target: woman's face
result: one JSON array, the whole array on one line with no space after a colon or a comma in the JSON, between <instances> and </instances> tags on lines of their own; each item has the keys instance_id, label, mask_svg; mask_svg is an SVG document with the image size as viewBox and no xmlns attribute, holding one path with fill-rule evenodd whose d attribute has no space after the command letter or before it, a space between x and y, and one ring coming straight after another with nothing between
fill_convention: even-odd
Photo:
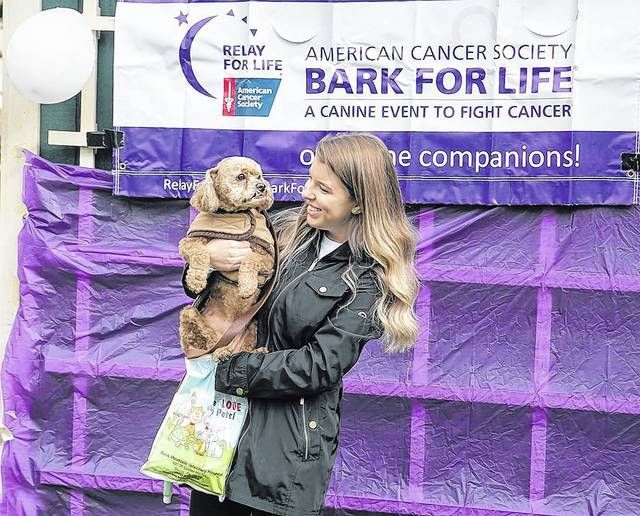
<instances>
[{"instance_id":1,"label":"woman's face","mask_svg":"<svg viewBox=\"0 0 640 516\"><path fill-rule=\"evenodd\" d=\"M307 223L312 227L327 231L329 238L342 243L348 239L348 222L352 216L351 210L357 205L350 196L346 188L339 178L323 163L316 158L310 167L309 178L306 183L302 195L307 204Z\"/></svg>"}]
</instances>

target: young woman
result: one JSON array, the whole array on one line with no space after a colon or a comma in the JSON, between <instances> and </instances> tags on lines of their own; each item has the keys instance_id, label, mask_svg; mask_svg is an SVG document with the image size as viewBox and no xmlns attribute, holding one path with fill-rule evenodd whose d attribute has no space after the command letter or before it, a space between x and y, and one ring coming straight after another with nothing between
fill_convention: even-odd
<instances>
[{"instance_id":1,"label":"young woman","mask_svg":"<svg viewBox=\"0 0 640 516\"><path fill-rule=\"evenodd\" d=\"M221 503L217 498L192 490L190 515L315 515L320 514L338 447L342 377L354 366L366 341L381 337L389 351L403 351L413 346L418 330L414 307L418 286L414 263L416 235L405 214L397 178L387 147L377 137L363 133L325 137L319 144L303 194L304 204L293 220L290 210L276 220L282 257L280 274L275 288L259 319L258 344L269 348L266 354L240 353L218 364L216 386L218 391L250 398L250 410L228 482L227 498ZM218 270L236 270L247 252L246 243L217 241L210 242L211 266Z\"/></svg>"}]
</instances>

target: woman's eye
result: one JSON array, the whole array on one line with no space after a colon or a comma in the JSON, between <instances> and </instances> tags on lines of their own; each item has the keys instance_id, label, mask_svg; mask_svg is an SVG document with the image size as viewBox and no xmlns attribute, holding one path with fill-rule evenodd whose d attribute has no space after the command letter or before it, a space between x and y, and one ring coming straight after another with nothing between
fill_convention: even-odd
<instances>
[{"instance_id":1,"label":"woman's eye","mask_svg":"<svg viewBox=\"0 0 640 516\"><path fill-rule=\"evenodd\" d=\"M235 178L239 181L241 181L245 180L245 176L246 177L244 174L240 174Z\"/></svg>"}]
</instances>

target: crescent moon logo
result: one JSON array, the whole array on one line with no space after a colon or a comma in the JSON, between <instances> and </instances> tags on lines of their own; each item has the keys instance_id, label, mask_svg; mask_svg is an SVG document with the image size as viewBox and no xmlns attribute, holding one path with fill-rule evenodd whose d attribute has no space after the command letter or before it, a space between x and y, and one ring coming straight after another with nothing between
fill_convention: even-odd
<instances>
[{"instance_id":1,"label":"crescent moon logo","mask_svg":"<svg viewBox=\"0 0 640 516\"><path fill-rule=\"evenodd\" d=\"M208 97L215 99L217 98L212 94L200 83L196 77L193 67L191 52L192 52L192 46L197 35L208 23L214 19L220 17L217 15L213 15L197 22L188 30L180 44L179 55L179 60L183 74L188 82L195 90ZM236 14L232 8L225 15L236 19ZM249 29L250 34L255 37L258 29ZM248 26L248 17L246 16L241 19L244 24Z\"/></svg>"},{"instance_id":2,"label":"crescent moon logo","mask_svg":"<svg viewBox=\"0 0 640 516\"><path fill-rule=\"evenodd\" d=\"M194 24L187 32L180 45L179 55L179 59L184 76L192 87L204 95L215 99L216 97L210 93L200 84L195 75L191 59L191 48L198 32L209 22L218 16L216 15L204 19Z\"/></svg>"}]
</instances>

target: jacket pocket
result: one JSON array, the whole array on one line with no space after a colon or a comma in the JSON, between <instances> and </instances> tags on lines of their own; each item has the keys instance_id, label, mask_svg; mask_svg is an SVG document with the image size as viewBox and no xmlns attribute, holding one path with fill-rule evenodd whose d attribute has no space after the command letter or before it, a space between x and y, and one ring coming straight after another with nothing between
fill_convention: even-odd
<instances>
[{"instance_id":1,"label":"jacket pocket","mask_svg":"<svg viewBox=\"0 0 640 516\"><path fill-rule=\"evenodd\" d=\"M310 287L313 291L320 299L331 298L339 298L343 296L347 289L346 283L340 279L339 280L316 276L310 276L305 281L306 285Z\"/></svg>"},{"instance_id":2,"label":"jacket pocket","mask_svg":"<svg viewBox=\"0 0 640 516\"><path fill-rule=\"evenodd\" d=\"M347 285L339 278L325 278L318 276L311 276L304 279L302 283L296 288L295 294L288 299L286 308L288 331L290 336L295 336L297 340L303 343L311 337L320 324L341 304L347 290Z\"/></svg>"},{"instance_id":3,"label":"jacket pocket","mask_svg":"<svg viewBox=\"0 0 640 516\"><path fill-rule=\"evenodd\" d=\"M301 433L302 440L300 448L300 452L301 458L305 461L315 460L319 457L320 445L320 436L321 428L319 418L319 397L316 396L308 398L300 398L299 403L300 420L302 432Z\"/></svg>"}]
</instances>

